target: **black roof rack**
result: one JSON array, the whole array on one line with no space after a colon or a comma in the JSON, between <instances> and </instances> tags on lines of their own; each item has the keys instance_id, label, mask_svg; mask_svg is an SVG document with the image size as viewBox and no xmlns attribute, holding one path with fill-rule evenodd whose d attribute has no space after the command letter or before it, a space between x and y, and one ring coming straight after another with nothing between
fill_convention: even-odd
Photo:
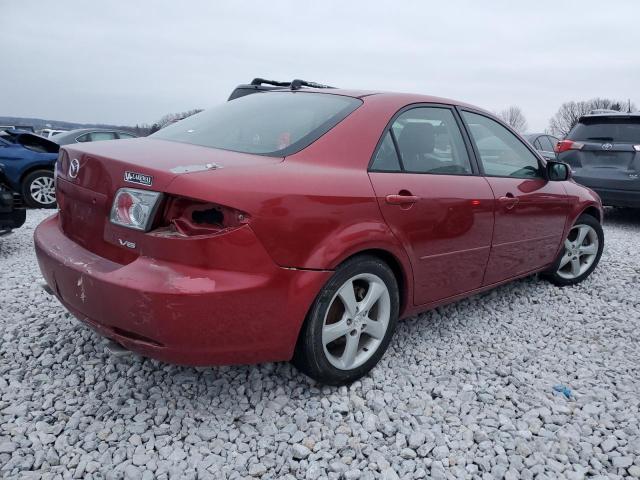
<instances>
[{"instance_id":1,"label":"black roof rack","mask_svg":"<svg viewBox=\"0 0 640 480\"><path fill-rule=\"evenodd\" d=\"M234 89L228 100L232 100L246 95L278 89L290 88L292 90L298 90L303 87L316 88L336 88L330 86L314 82L296 79L290 82L284 82L259 78L254 78L250 84L246 84L240 85Z\"/></svg>"},{"instance_id":2,"label":"black roof rack","mask_svg":"<svg viewBox=\"0 0 640 480\"><path fill-rule=\"evenodd\" d=\"M250 85L258 86L261 85L266 84L279 87L286 87L290 86L291 82L284 82L272 80L269 80L261 78L255 78L251 81Z\"/></svg>"},{"instance_id":3,"label":"black roof rack","mask_svg":"<svg viewBox=\"0 0 640 480\"><path fill-rule=\"evenodd\" d=\"M336 88L327 85L321 84L315 82L311 82L303 80L298 79L294 79L290 84L291 91L292 90L297 90L304 86L312 88Z\"/></svg>"}]
</instances>

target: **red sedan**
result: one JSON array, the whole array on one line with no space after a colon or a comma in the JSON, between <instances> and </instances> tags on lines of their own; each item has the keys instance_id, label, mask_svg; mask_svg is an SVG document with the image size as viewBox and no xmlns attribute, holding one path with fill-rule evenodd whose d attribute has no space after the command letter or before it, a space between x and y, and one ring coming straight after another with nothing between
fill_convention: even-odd
<instances>
[{"instance_id":1,"label":"red sedan","mask_svg":"<svg viewBox=\"0 0 640 480\"><path fill-rule=\"evenodd\" d=\"M344 384L364 375L379 361L390 341L398 319L539 272L557 285L572 285L585 279L596 267L604 245L601 201L592 191L573 182L566 164L546 161L499 119L477 108L442 98L405 94L285 87L242 97L169 126L148 138L63 146L57 166L57 195L60 211L37 227L35 243L39 265L50 289L73 315L125 348L164 361L192 366L290 360L308 376L329 384Z\"/></svg>"}]
</instances>

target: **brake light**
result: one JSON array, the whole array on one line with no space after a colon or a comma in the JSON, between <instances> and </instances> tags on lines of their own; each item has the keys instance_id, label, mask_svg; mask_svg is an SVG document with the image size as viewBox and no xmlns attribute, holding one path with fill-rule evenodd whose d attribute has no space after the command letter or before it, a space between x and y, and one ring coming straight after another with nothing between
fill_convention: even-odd
<instances>
[{"instance_id":1,"label":"brake light","mask_svg":"<svg viewBox=\"0 0 640 480\"><path fill-rule=\"evenodd\" d=\"M161 198L161 193L151 191L128 188L122 188L117 191L114 199L110 215L110 221L115 224L129 228L146 232L150 229Z\"/></svg>"},{"instance_id":2,"label":"brake light","mask_svg":"<svg viewBox=\"0 0 640 480\"><path fill-rule=\"evenodd\" d=\"M561 153L570 150L579 150L583 148L584 144L579 142L575 142L571 140L560 140L554 148L555 153Z\"/></svg>"},{"instance_id":3,"label":"brake light","mask_svg":"<svg viewBox=\"0 0 640 480\"><path fill-rule=\"evenodd\" d=\"M634 145L634 150L640 152L640 145Z\"/></svg>"}]
</instances>

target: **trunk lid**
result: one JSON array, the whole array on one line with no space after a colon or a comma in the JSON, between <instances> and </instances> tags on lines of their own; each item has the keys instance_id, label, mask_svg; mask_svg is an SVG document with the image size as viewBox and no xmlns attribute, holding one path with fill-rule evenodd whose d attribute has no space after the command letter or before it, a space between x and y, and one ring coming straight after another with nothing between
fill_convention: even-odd
<instances>
[{"instance_id":1,"label":"trunk lid","mask_svg":"<svg viewBox=\"0 0 640 480\"><path fill-rule=\"evenodd\" d=\"M625 190L635 190L639 189L640 159L640 153L634 149L634 145L626 143L604 142L584 142L584 146L579 150L571 151L569 163L572 167L576 181L593 188Z\"/></svg>"},{"instance_id":2,"label":"trunk lid","mask_svg":"<svg viewBox=\"0 0 640 480\"><path fill-rule=\"evenodd\" d=\"M127 250L109 240L113 236L106 234L113 228L124 228L110 225L109 215L115 192L122 187L144 189L164 193L176 177L206 171L215 176L215 169L236 170L241 174L244 169L281 162L283 158L238 153L176 142L145 138L128 140L120 140L68 145L61 148L62 153L57 169L57 189L61 226L67 236L94 253L120 263L126 263L136 258L135 252ZM183 196L189 196L189 192L184 192Z\"/></svg>"},{"instance_id":3,"label":"trunk lid","mask_svg":"<svg viewBox=\"0 0 640 480\"><path fill-rule=\"evenodd\" d=\"M607 141L601 141L597 142L582 142L584 145L580 151L580 160L583 167L593 168L626 169L630 168L634 162L637 153L634 148L633 144L625 143L619 143Z\"/></svg>"}]
</instances>

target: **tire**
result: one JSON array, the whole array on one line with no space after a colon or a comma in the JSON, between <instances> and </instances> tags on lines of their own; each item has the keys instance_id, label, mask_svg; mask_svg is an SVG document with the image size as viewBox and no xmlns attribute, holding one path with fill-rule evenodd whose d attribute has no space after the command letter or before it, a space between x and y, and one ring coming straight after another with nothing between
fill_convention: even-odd
<instances>
[{"instance_id":1,"label":"tire","mask_svg":"<svg viewBox=\"0 0 640 480\"><path fill-rule=\"evenodd\" d=\"M399 288L395 277L389 266L379 258L363 255L352 258L340 265L316 298L300 332L293 360L294 365L305 374L319 382L329 385L341 385L348 384L365 375L376 365L386 350L393 335L397 323L399 311ZM349 291L353 292L353 297L349 297Z\"/></svg>"},{"instance_id":2,"label":"tire","mask_svg":"<svg viewBox=\"0 0 640 480\"><path fill-rule=\"evenodd\" d=\"M556 286L566 286L578 284L587 278L597 266L601 257L604 245L604 233L600 222L591 215L583 214L576 221L563 245L562 251L551 269L543 275ZM583 232L582 240L580 243L580 237Z\"/></svg>"},{"instance_id":3,"label":"tire","mask_svg":"<svg viewBox=\"0 0 640 480\"><path fill-rule=\"evenodd\" d=\"M26 175L22 182L22 195L26 205L33 208L55 208L56 206L54 183L54 175L52 170L36 170Z\"/></svg>"}]
</instances>

